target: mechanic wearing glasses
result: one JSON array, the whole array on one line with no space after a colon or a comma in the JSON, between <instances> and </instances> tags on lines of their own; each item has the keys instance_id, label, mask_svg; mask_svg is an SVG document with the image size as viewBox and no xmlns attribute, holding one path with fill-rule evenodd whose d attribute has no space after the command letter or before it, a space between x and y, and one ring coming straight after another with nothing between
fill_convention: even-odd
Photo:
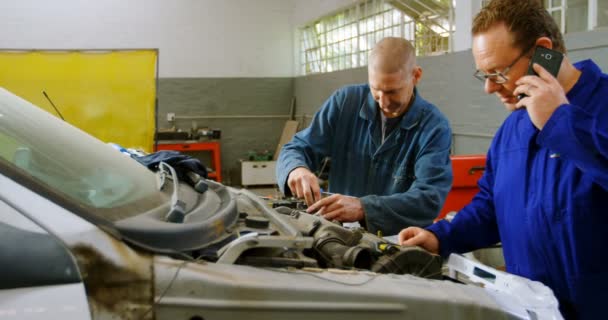
<instances>
[{"instance_id":1,"label":"mechanic wearing glasses","mask_svg":"<svg viewBox=\"0 0 608 320\"><path fill-rule=\"evenodd\" d=\"M605 304L608 299L608 233L605 229L608 225L608 78L591 59L573 64L564 57L557 79L537 64L533 68L540 76L526 76L532 46L541 46L565 53L564 41L551 15L535 0L495 0L482 9L473 22L473 54L478 70L475 76L484 81L485 92L496 94L511 113L494 137L488 154L486 171L479 183L480 190L472 202L458 213L452 222L441 221L425 229L407 228L398 235L402 245L418 245L445 256L452 252L466 252L502 242L507 271L544 283L553 290L560 303L560 309L566 318L605 319ZM528 96L518 101L517 96L522 93Z\"/></svg>"},{"instance_id":2,"label":"mechanic wearing glasses","mask_svg":"<svg viewBox=\"0 0 608 320\"><path fill-rule=\"evenodd\" d=\"M452 175L449 156L451 141L451 131L447 120L436 107L423 99L415 87L422 75L422 69L416 64L414 47L403 38L385 38L376 44L369 57L368 70L369 84L347 86L335 92L315 115L309 127L295 135L293 139L282 148L278 161L277 170L278 183L282 192L304 198L309 206L308 212L317 212L328 219L346 222L360 222L371 232L381 231L386 235L395 235L406 226L428 226L438 214L451 185ZM331 156L331 169L329 175L329 192L338 193L322 199L317 178L313 172L318 172L322 159Z\"/></svg>"}]
</instances>

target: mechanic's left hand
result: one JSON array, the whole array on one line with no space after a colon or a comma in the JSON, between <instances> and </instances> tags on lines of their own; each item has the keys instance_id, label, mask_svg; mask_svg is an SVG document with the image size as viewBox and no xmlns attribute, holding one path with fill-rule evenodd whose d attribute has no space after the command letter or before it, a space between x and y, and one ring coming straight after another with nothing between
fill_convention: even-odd
<instances>
[{"instance_id":1,"label":"mechanic's left hand","mask_svg":"<svg viewBox=\"0 0 608 320\"><path fill-rule=\"evenodd\" d=\"M569 103L562 87L555 77L538 64L534 63L533 68L539 76L529 75L524 76L515 82L517 86L513 93L516 96L522 93L528 95L516 104L516 108L526 108L531 120L536 127L541 130L556 109L563 104Z\"/></svg>"},{"instance_id":2,"label":"mechanic's left hand","mask_svg":"<svg viewBox=\"0 0 608 320\"><path fill-rule=\"evenodd\" d=\"M361 202L359 198L338 194L334 194L316 202L312 205L308 207L307 212L310 213L317 213L328 220L336 220L342 222L355 222L363 219L364 215L364 210Z\"/></svg>"}]
</instances>

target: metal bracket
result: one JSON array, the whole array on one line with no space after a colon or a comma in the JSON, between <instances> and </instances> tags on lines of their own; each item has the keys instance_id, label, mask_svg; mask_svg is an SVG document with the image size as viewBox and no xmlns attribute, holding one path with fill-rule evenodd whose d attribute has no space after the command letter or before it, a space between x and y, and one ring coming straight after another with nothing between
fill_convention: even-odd
<instances>
[{"instance_id":1,"label":"metal bracket","mask_svg":"<svg viewBox=\"0 0 608 320\"><path fill-rule=\"evenodd\" d=\"M236 239L220 249L218 253L219 258L217 263L228 264L234 264L244 251L254 248L276 248L301 249L312 248L314 239L310 237L277 236L261 235L257 233L250 233Z\"/></svg>"}]
</instances>

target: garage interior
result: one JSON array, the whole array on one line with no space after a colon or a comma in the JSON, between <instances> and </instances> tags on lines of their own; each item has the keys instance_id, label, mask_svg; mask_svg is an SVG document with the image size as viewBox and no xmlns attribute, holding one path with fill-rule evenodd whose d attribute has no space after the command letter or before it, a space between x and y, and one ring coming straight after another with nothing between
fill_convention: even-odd
<instances>
[{"instance_id":1,"label":"garage interior","mask_svg":"<svg viewBox=\"0 0 608 320\"><path fill-rule=\"evenodd\" d=\"M487 95L479 81L472 76L476 68L471 49L471 20L489 0L107 0L98 1L66 0L5 0L0 2L0 85L120 150L127 149L147 153L163 150L176 150L200 160L208 169L209 178L227 186L246 189L262 197L278 198L282 196L276 185L275 166L280 147L311 122L313 116L332 93L344 86L368 82L367 56L374 43L387 36L405 37L416 46L417 61L423 70L423 77L417 88L423 97L437 106L448 119L452 129L452 157L471 157L481 162L454 163L454 169L468 174L454 174L454 197L458 197L446 211L454 212L474 195L480 172L471 177L471 168L481 165L494 135L509 113L494 95ZM591 59L603 70L608 70L608 0L540 0L558 22L564 36L570 61ZM501 248L492 248L469 256L496 268L505 269ZM97 69L88 73L83 71L92 60ZM50 62L63 63L58 67L39 67ZM103 97L136 97L120 101Z\"/></svg>"},{"instance_id":2,"label":"garage interior","mask_svg":"<svg viewBox=\"0 0 608 320\"><path fill-rule=\"evenodd\" d=\"M367 82L367 70L364 56L370 46L353 49L363 57L358 61L337 66L335 71L306 68L306 54L313 54L303 39L311 26L329 23L333 19L343 18L368 22L362 11L377 19L399 14L398 22L379 20L378 31L360 32L370 44L381 36L398 29L397 34L404 34L411 23L406 22L408 13L430 27L444 23L445 29L437 29L434 34L444 38L443 47L419 49L418 62L425 72L418 88L423 96L434 103L448 118L453 130L453 155L485 154L493 135L508 113L493 96L484 94L483 89L472 76L474 64L470 49L470 19L480 8L482 1L464 1L451 8L448 1L439 1L439 5L431 6L435 1L344 1L271 1L206 1L182 0L169 3L162 1L106 1L95 3L72 1L58 1L51 6L34 0L2 2L2 25L5 31L0 47L5 50L103 50L148 49L158 50L155 122L148 118L142 126L152 126L158 131L177 130L185 133L218 131L221 154L221 183L232 186L242 186L242 160L273 158L287 119L298 121L298 130L305 128L313 115L332 92L344 85ZM591 9L587 0L569 0L563 24L570 58L574 61L590 57L601 67L608 65L608 58L605 53L607 16L605 1L588 1L595 4L593 16L586 13ZM275 173L266 169L260 178L260 185L267 188ZM212 152L193 152L211 167ZM435 40L418 35L420 47ZM49 94L61 108L62 100L55 92ZM442 19L420 16L421 7L427 16L443 14ZM563 11L556 3L553 11L557 17ZM130 144L124 147L149 149L150 147ZM0 84L10 88L11 81L5 78ZM36 101L48 106L41 94ZM383 7L376 11L371 10L374 6Z\"/></svg>"}]
</instances>

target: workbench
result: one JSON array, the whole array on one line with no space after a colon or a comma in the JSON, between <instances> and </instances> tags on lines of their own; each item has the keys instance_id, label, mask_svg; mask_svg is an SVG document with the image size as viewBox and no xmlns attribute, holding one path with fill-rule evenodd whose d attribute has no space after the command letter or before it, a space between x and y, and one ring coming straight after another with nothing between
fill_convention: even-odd
<instances>
[{"instance_id":1,"label":"workbench","mask_svg":"<svg viewBox=\"0 0 608 320\"><path fill-rule=\"evenodd\" d=\"M201 141L197 140L167 140L165 141L161 140L156 144L155 151L168 150L179 151L183 153L199 151L209 151L211 154L211 168L213 171L208 173L208 178L216 180L218 182L222 182L220 148L220 142L216 140Z\"/></svg>"}]
</instances>

